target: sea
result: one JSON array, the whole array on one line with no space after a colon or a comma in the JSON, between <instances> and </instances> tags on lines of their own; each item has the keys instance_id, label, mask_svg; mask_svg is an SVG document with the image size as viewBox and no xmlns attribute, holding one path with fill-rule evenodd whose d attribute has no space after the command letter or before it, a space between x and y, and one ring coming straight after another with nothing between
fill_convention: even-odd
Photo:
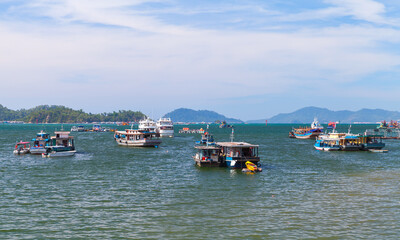
<instances>
[{"instance_id":1,"label":"sea","mask_svg":"<svg viewBox=\"0 0 400 240\"><path fill-rule=\"evenodd\" d=\"M73 132L77 153L74 157L51 158L30 155L18 156L12 153L16 142L21 140L30 141L42 130L52 134L61 128L70 129L73 125L35 124L0 124L0 239L400 239L400 140L385 140L387 153L355 152L321 152L314 149L314 140L288 139L288 131L300 125L280 124L234 124L234 141L242 141L258 145L263 171L255 174L248 174L225 168L198 168L191 157L195 154L194 143L200 139L200 134L178 134L183 127L206 129L206 125L175 125L175 138L164 138L159 148L135 148L119 146L115 143L112 132ZM230 141L231 129L210 125L209 132L213 134L216 141ZM377 125L351 125L351 133L361 133ZM346 133L350 126L341 123L336 130ZM111 125L107 127L122 129L127 127Z\"/></svg>"}]
</instances>

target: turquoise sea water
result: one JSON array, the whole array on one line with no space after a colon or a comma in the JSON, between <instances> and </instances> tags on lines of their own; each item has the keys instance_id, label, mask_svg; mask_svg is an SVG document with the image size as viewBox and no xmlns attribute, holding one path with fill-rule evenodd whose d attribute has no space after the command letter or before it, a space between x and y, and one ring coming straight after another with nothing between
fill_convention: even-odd
<instances>
[{"instance_id":1,"label":"turquoise sea water","mask_svg":"<svg viewBox=\"0 0 400 240\"><path fill-rule=\"evenodd\" d=\"M178 130L184 126L175 126L176 138L164 140L160 148L130 148L118 146L113 139L113 133L72 133L76 138L77 153L74 157L56 158L43 158L39 156L14 156L12 152L15 141L32 139L42 128L51 133L61 125L4 125L0 126L0 239L233 239L400 239L400 140L385 140L389 153L349 152L319 152L313 149L313 140L300 140L287 138L292 125L235 125L235 140L258 144L263 172L251 175L223 168L197 168L191 158L195 152L193 145L201 136L196 134L177 134ZM229 141L231 129L221 129L212 125L210 130L218 141ZM352 125L352 132L359 133L375 125ZM338 130L347 131L347 125L340 125ZM190 128L205 128L204 124L194 126ZM68 130L72 125L63 125Z\"/></svg>"}]
</instances>

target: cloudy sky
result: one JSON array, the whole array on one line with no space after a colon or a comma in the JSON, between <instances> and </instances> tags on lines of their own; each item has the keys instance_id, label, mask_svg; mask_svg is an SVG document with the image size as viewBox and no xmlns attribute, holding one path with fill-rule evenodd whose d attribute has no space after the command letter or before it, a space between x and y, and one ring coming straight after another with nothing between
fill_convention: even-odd
<instances>
[{"instance_id":1,"label":"cloudy sky","mask_svg":"<svg viewBox=\"0 0 400 240\"><path fill-rule=\"evenodd\" d=\"M324 107L333 110L358 110L362 108L380 108L400 111L400 1L396 0L250 0L246 1L208 0L27 0L0 0L0 104L12 109L28 108L43 104L62 105L95 113L124 109L138 110L156 118L179 107L213 110L230 117L246 120L267 118L279 113L290 112L306 106Z\"/></svg>"}]
</instances>

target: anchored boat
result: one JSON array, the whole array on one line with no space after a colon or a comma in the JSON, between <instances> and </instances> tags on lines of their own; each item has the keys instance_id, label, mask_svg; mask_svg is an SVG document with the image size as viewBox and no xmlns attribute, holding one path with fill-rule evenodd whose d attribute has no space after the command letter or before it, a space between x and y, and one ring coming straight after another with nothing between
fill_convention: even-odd
<instances>
[{"instance_id":1,"label":"anchored boat","mask_svg":"<svg viewBox=\"0 0 400 240\"><path fill-rule=\"evenodd\" d=\"M314 145L317 150L330 151L367 151L372 149L379 150L385 147L385 143L382 142L382 138L378 136L374 135L362 135L358 134L342 133L333 132L328 134L322 135L318 137Z\"/></svg>"},{"instance_id":2,"label":"anchored boat","mask_svg":"<svg viewBox=\"0 0 400 240\"><path fill-rule=\"evenodd\" d=\"M73 136L69 136L70 132L66 131L56 131L54 137L53 135L50 139L50 146L46 146L46 153L41 154L44 157L56 157L73 156L76 152L74 141L74 137Z\"/></svg>"},{"instance_id":3,"label":"anchored boat","mask_svg":"<svg viewBox=\"0 0 400 240\"><path fill-rule=\"evenodd\" d=\"M291 132L289 132L289 137L301 139L313 139L317 138L320 134L322 134L323 127L319 124L318 120L315 118L310 127L305 127L293 128Z\"/></svg>"},{"instance_id":4,"label":"anchored boat","mask_svg":"<svg viewBox=\"0 0 400 240\"><path fill-rule=\"evenodd\" d=\"M46 133L42 130L41 132L37 133L36 138L32 139L33 143L31 147L30 148L30 153L35 155L37 154L41 155L40 154L46 153L47 149L45 148L48 147L50 144L50 137L48 133Z\"/></svg>"},{"instance_id":5,"label":"anchored boat","mask_svg":"<svg viewBox=\"0 0 400 240\"><path fill-rule=\"evenodd\" d=\"M19 155L28 154L30 150L30 142L25 142L21 141L16 143L15 148L13 152L14 154Z\"/></svg>"},{"instance_id":6,"label":"anchored boat","mask_svg":"<svg viewBox=\"0 0 400 240\"><path fill-rule=\"evenodd\" d=\"M157 131L160 135L160 137L174 137L174 128L172 120L169 118L161 118L157 121L156 126Z\"/></svg>"},{"instance_id":7,"label":"anchored boat","mask_svg":"<svg viewBox=\"0 0 400 240\"><path fill-rule=\"evenodd\" d=\"M245 168L246 166L245 162L249 161L257 165L260 160L258 153L258 148L259 146L244 142L217 142L216 145L221 148L222 161L225 162L226 166L232 168Z\"/></svg>"},{"instance_id":8,"label":"anchored boat","mask_svg":"<svg viewBox=\"0 0 400 240\"><path fill-rule=\"evenodd\" d=\"M126 131L115 131L114 138L118 145L134 147L158 147L162 142L160 138L159 139L159 134L153 131L140 130L128 129L124 130Z\"/></svg>"},{"instance_id":9,"label":"anchored boat","mask_svg":"<svg viewBox=\"0 0 400 240\"><path fill-rule=\"evenodd\" d=\"M205 145L201 145L199 146L195 146L197 152L193 157L194 160L196 164L197 165L201 167L203 166L220 167L224 166L224 163L220 157L221 149L220 147L214 146Z\"/></svg>"}]
</instances>

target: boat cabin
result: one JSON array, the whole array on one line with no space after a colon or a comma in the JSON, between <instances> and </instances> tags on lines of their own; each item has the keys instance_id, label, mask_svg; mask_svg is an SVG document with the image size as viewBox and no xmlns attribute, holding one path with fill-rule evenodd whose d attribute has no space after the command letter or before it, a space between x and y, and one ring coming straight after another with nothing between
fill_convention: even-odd
<instances>
[{"instance_id":1,"label":"boat cabin","mask_svg":"<svg viewBox=\"0 0 400 240\"><path fill-rule=\"evenodd\" d=\"M197 152L195 156L193 156L193 158L198 166L215 166L217 167L222 166L223 163L221 158L220 157L221 149L220 147L210 146L194 146L197 150Z\"/></svg>"},{"instance_id":2,"label":"boat cabin","mask_svg":"<svg viewBox=\"0 0 400 240\"><path fill-rule=\"evenodd\" d=\"M244 142L217 142L215 145L221 147L221 155L224 161L228 167L239 168L246 168L245 161L249 161L257 165L260 160L258 153L258 145L255 145Z\"/></svg>"},{"instance_id":3,"label":"boat cabin","mask_svg":"<svg viewBox=\"0 0 400 240\"><path fill-rule=\"evenodd\" d=\"M60 131L56 132L55 133L56 136L52 136L51 139L51 145L54 146L58 146L74 148L74 138L73 136L69 136L70 132Z\"/></svg>"}]
</instances>

